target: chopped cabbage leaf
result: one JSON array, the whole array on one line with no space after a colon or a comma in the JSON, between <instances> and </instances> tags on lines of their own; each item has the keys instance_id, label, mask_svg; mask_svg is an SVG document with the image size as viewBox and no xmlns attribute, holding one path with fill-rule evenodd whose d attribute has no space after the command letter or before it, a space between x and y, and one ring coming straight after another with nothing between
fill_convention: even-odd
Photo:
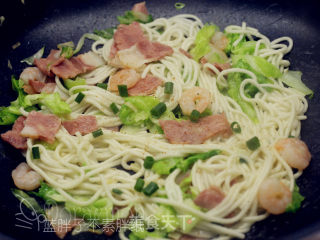
<instances>
[{"instance_id":1,"label":"chopped cabbage leaf","mask_svg":"<svg viewBox=\"0 0 320 240\"><path fill-rule=\"evenodd\" d=\"M65 115L71 113L71 109L69 105L61 99L61 98L58 92L51 94L42 93L40 94L27 95L25 98L25 103L29 106L37 104L41 104L48 108L53 114L60 116Z\"/></svg>"},{"instance_id":2,"label":"chopped cabbage leaf","mask_svg":"<svg viewBox=\"0 0 320 240\"><path fill-rule=\"evenodd\" d=\"M45 47L42 47L41 49L36 52L36 53L31 56L20 61L22 63L27 63L29 65L33 65L34 60L37 59L41 58L43 56L44 50Z\"/></svg>"},{"instance_id":3,"label":"chopped cabbage leaf","mask_svg":"<svg viewBox=\"0 0 320 240\"><path fill-rule=\"evenodd\" d=\"M190 53L195 60L198 61L199 61L199 59L211 51L210 41L215 32L217 28L218 27L214 25L210 25L206 24L203 28L198 31L194 44L195 44L195 47L191 49Z\"/></svg>"},{"instance_id":4,"label":"chopped cabbage leaf","mask_svg":"<svg viewBox=\"0 0 320 240\"><path fill-rule=\"evenodd\" d=\"M310 95L310 97L312 97L314 93L311 89L310 89L303 83L301 79L302 77L302 72L298 71L291 71L289 70L288 72L284 73L281 79L280 80L286 84L286 85L295 89L299 91L305 95Z\"/></svg>"}]
</instances>

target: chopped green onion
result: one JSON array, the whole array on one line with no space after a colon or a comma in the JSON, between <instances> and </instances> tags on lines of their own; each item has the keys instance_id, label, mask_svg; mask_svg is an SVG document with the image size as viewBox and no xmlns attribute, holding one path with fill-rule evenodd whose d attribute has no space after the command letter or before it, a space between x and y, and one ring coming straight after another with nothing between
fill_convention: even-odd
<instances>
[{"instance_id":1,"label":"chopped green onion","mask_svg":"<svg viewBox=\"0 0 320 240\"><path fill-rule=\"evenodd\" d=\"M173 89L174 83L172 82L166 82L164 88L164 93L167 94L172 94L173 93Z\"/></svg>"},{"instance_id":2,"label":"chopped green onion","mask_svg":"<svg viewBox=\"0 0 320 240\"><path fill-rule=\"evenodd\" d=\"M244 164L248 164L248 161L245 159L241 157L240 156L239 162L243 164L244 162Z\"/></svg>"},{"instance_id":3,"label":"chopped green onion","mask_svg":"<svg viewBox=\"0 0 320 240\"><path fill-rule=\"evenodd\" d=\"M118 85L119 96L120 95L122 97L128 97L128 92L127 85Z\"/></svg>"},{"instance_id":4,"label":"chopped green onion","mask_svg":"<svg viewBox=\"0 0 320 240\"><path fill-rule=\"evenodd\" d=\"M85 96L85 93L84 95L81 91L76 97L75 100L77 103L81 103L81 102Z\"/></svg>"},{"instance_id":5,"label":"chopped green onion","mask_svg":"<svg viewBox=\"0 0 320 240\"><path fill-rule=\"evenodd\" d=\"M151 156L147 156L145 160L144 161L144 168L147 169L151 169L155 161L153 157Z\"/></svg>"},{"instance_id":6,"label":"chopped green onion","mask_svg":"<svg viewBox=\"0 0 320 240\"><path fill-rule=\"evenodd\" d=\"M200 116L200 112L196 110L194 110L191 112L190 119L192 122L197 122L199 120Z\"/></svg>"},{"instance_id":7,"label":"chopped green onion","mask_svg":"<svg viewBox=\"0 0 320 240\"><path fill-rule=\"evenodd\" d=\"M165 112L167 107L166 108L166 104L162 102L160 102L160 103L155 106L155 107L150 110L152 111L150 111L152 116L156 118L158 118Z\"/></svg>"},{"instance_id":8,"label":"chopped green onion","mask_svg":"<svg viewBox=\"0 0 320 240\"><path fill-rule=\"evenodd\" d=\"M102 135L103 135L103 131L100 129L97 130L92 132L93 137L96 138Z\"/></svg>"},{"instance_id":9,"label":"chopped green onion","mask_svg":"<svg viewBox=\"0 0 320 240\"><path fill-rule=\"evenodd\" d=\"M178 3L175 3L175 7L177 10L181 9L185 7L185 4L180 2L176 2Z\"/></svg>"},{"instance_id":10,"label":"chopped green onion","mask_svg":"<svg viewBox=\"0 0 320 240\"><path fill-rule=\"evenodd\" d=\"M98 82L97 87L99 87L106 90L108 86L106 83L99 83Z\"/></svg>"},{"instance_id":11,"label":"chopped green onion","mask_svg":"<svg viewBox=\"0 0 320 240\"><path fill-rule=\"evenodd\" d=\"M288 137L289 138L294 138L296 137L290 134Z\"/></svg>"},{"instance_id":12,"label":"chopped green onion","mask_svg":"<svg viewBox=\"0 0 320 240\"><path fill-rule=\"evenodd\" d=\"M150 196L160 188L158 186L157 183L153 182L150 182L143 190L143 192L146 196Z\"/></svg>"},{"instance_id":13,"label":"chopped green onion","mask_svg":"<svg viewBox=\"0 0 320 240\"><path fill-rule=\"evenodd\" d=\"M231 123L231 128L233 132L237 133L241 133L241 128L238 122L235 121Z\"/></svg>"},{"instance_id":14,"label":"chopped green onion","mask_svg":"<svg viewBox=\"0 0 320 240\"><path fill-rule=\"evenodd\" d=\"M142 178L138 178L134 187L135 190L139 192L141 192L143 189L145 182Z\"/></svg>"},{"instance_id":15,"label":"chopped green onion","mask_svg":"<svg viewBox=\"0 0 320 240\"><path fill-rule=\"evenodd\" d=\"M120 189L114 188L112 190L113 193L120 195L123 193Z\"/></svg>"},{"instance_id":16,"label":"chopped green onion","mask_svg":"<svg viewBox=\"0 0 320 240\"><path fill-rule=\"evenodd\" d=\"M32 155L33 159L40 159L40 152L39 147L32 147Z\"/></svg>"},{"instance_id":17,"label":"chopped green onion","mask_svg":"<svg viewBox=\"0 0 320 240\"><path fill-rule=\"evenodd\" d=\"M249 149L253 151L259 148L260 146L260 142L258 138L258 136L257 138L256 136L252 138L247 141L246 144Z\"/></svg>"},{"instance_id":18,"label":"chopped green onion","mask_svg":"<svg viewBox=\"0 0 320 240\"><path fill-rule=\"evenodd\" d=\"M119 112L119 109L115 103L114 102L110 104L110 107L113 113L116 114Z\"/></svg>"}]
</instances>

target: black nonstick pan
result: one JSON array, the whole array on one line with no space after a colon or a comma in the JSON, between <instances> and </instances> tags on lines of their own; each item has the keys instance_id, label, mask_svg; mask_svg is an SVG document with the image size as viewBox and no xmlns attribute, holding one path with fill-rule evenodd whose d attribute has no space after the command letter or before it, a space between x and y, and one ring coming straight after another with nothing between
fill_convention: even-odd
<instances>
[{"instance_id":1,"label":"black nonstick pan","mask_svg":"<svg viewBox=\"0 0 320 240\"><path fill-rule=\"evenodd\" d=\"M257 28L271 39L289 35L294 41L294 49L287 57L291 63L291 69L303 71L303 80L315 93L313 98L309 100L308 120L302 122L302 139L307 143L313 156L311 163L297 182L305 199L300 210L294 214L284 214L280 216L272 216L261 222L256 223L246 235L246 239L319 239L320 223L320 87L320 15L317 1L297 1L291 0L277 1L255 0L251 1L229 0L180 0L186 5L182 10L176 10L174 6L176 0L146 0L149 11L155 18L162 17L169 17L177 14L186 13L195 14L205 22L213 22L223 29L226 25L235 24L239 25L244 21L250 26ZM12 90L10 79L12 74L18 76L25 66L20 60L31 55L43 46L46 46L45 57L58 43L70 41L77 42L84 33L91 32L95 29L103 29L117 25L116 15L121 15L138 1L126 0L59 0L55 1L31 0L13 0L7 1L1 0L0 5L0 16L4 16L5 20L0 28L0 106L7 105L16 98L15 94ZM41 217L32 215L26 208L20 206L19 202L12 194L10 190L13 186L11 176L11 172L24 158L19 152L0 140L0 240L15 239L42 239L58 239L47 227ZM69 235L64 239L109 239L105 236L84 233L73 237ZM5 131L9 128L0 126L0 133ZM20 43L20 47L12 48L16 43ZM12 71L8 66L8 60L12 67ZM112 237L117 240L117 235Z\"/></svg>"}]
</instances>

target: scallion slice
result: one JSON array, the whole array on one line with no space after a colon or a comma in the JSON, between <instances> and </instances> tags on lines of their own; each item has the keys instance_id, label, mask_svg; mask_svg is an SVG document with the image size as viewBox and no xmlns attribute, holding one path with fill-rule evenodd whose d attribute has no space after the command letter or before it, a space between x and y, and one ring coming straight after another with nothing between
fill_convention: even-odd
<instances>
[{"instance_id":1,"label":"scallion slice","mask_svg":"<svg viewBox=\"0 0 320 240\"><path fill-rule=\"evenodd\" d=\"M135 190L139 192L141 192L143 189L145 182L142 178L138 178L134 187Z\"/></svg>"},{"instance_id":2,"label":"scallion slice","mask_svg":"<svg viewBox=\"0 0 320 240\"><path fill-rule=\"evenodd\" d=\"M231 128L233 132L237 133L241 133L241 128L238 122L235 121L231 123Z\"/></svg>"},{"instance_id":3,"label":"scallion slice","mask_svg":"<svg viewBox=\"0 0 320 240\"><path fill-rule=\"evenodd\" d=\"M248 164L248 161L245 159L241 157L240 156L239 161L241 164L245 163L243 164Z\"/></svg>"},{"instance_id":4,"label":"scallion slice","mask_svg":"<svg viewBox=\"0 0 320 240\"><path fill-rule=\"evenodd\" d=\"M81 92L78 92L80 93L76 96L75 100L77 103L81 103L81 102L85 96L86 95Z\"/></svg>"},{"instance_id":5,"label":"scallion slice","mask_svg":"<svg viewBox=\"0 0 320 240\"><path fill-rule=\"evenodd\" d=\"M110 104L110 107L113 113L116 114L119 112L119 109L115 103L114 102Z\"/></svg>"},{"instance_id":6,"label":"scallion slice","mask_svg":"<svg viewBox=\"0 0 320 240\"><path fill-rule=\"evenodd\" d=\"M128 92L127 85L118 85L119 96L120 95L122 97L128 97Z\"/></svg>"},{"instance_id":7,"label":"scallion slice","mask_svg":"<svg viewBox=\"0 0 320 240\"><path fill-rule=\"evenodd\" d=\"M247 141L246 144L249 149L253 151L259 148L260 146L260 142L258 138L258 136L257 138L256 136L252 138Z\"/></svg>"},{"instance_id":8,"label":"scallion slice","mask_svg":"<svg viewBox=\"0 0 320 240\"><path fill-rule=\"evenodd\" d=\"M150 111L152 116L156 118L158 118L165 112L167 107L166 108L166 104L162 102L160 102L160 103L155 106L155 107L150 110L152 111Z\"/></svg>"},{"instance_id":9,"label":"scallion slice","mask_svg":"<svg viewBox=\"0 0 320 240\"><path fill-rule=\"evenodd\" d=\"M102 135L103 135L103 133L102 129L98 129L98 130L92 132L93 137L96 138Z\"/></svg>"},{"instance_id":10,"label":"scallion slice","mask_svg":"<svg viewBox=\"0 0 320 240\"><path fill-rule=\"evenodd\" d=\"M120 189L114 188L112 190L113 193L120 195L123 193Z\"/></svg>"},{"instance_id":11,"label":"scallion slice","mask_svg":"<svg viewBox=\"0 0 320 240\"><path fill-rule=\"evenodd\" d=\"M145 160L144 161L144 168L147 169L151 169L155 161L153 157L151 156L147 156Z\"/></svg>"},{"instance_id":12,"label":"scallion slice","mask_svg":"<svg viewBox=\"0 0 320 240\"><path fill-rule=\"evenodd\" d=\"M200 112L196 110L194 110L191 112L190 119L192 122L197 122L199 120L200 116Z\"/></svg>"},{"instance_id":13,"label":"scallion slice","mask_svg":"<svg viewBox=\"0 0 320 240\"><path fill-rule=\"evenodd\" d=\"M173 89L174 83L172 82L166 82L164 88L164 93L167 94L172 94L173 93Z\"/></svg>"},{"instance_id":14,"label":"scallion slice","mask_svg":"<svg viewBox=\"0 0 320 240\"><path fill-rule=\"evenodd\" d=\"M185 3L177 2L176 4L175 2L175 7L177 10L181 9L185 7Z\"/></svg>"},{"instance_id":15,"label":"scallion slice","mask_svg":"<svg viewBox=\"0 0 320 240\"><path fill-rule=\"evenodd\" d=\"M97 87L99 87L106 90L108 86L106 83L99 83L98 82Z\"/></svg>"},{"instance_id":16,"label":"scallion slice","mask_svg":"<svg viewBox=\"0 0 320 240\"><path fill-rule=\"evenodd\" d=\"M146 196L150 196L160 188L158 186L157 183L153 182L150 182L143 190L143 192Z\"/></svg>"},{"instance_id":17,"label":"scallion slice","mask_svg":"<svg viewBox=\"0 0 320 240\"><path fill-rule=\"evenodd\" d=\"M39 147L32 147L32 155L33 159L40 159L40 152Z\"/></svg>"}]
</instances>

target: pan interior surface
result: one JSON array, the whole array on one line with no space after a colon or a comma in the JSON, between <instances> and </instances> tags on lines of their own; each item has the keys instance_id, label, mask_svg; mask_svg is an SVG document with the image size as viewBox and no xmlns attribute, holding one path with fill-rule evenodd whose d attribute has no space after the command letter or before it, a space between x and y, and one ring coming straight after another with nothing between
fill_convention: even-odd
<instances>
[{"instance_id":1,"label":"pan interior surface","mask_svg":"<svg viewBox=\"0 0 320 240\"><path fill-rule=\"evenodd\" d=\"M183 0L186 5L183 9L177 10L174 6L175 1L169 0L147 0L147 7L154 18L169 17L179 14L188 13L196 15L204 22L213 22L222 29L229 24L240 25L244 21L249 26L256 28L272 40L282 36L290 36L295 43L292 52L285 57L291 61L291 70L299 70L303 72L303 80L314 92L314 97L309 102L308 119L302 122L301 138L306 142L310 149L313 158L310 165L304 172L297 182L305 199L300 210L294 214L289 213L278 216L271 216L261 222L256 223L246 235L246 239L300 239L313 233L320 228L320 188L318 182L320 178L320 161L319 157L320 147L320 96L320 30L318 26L320 21L316 1L269 1L205 0L201 1ZM26 66L19 61L33 54L45 45L45 57L58 43L70 41L77 42L84 33L91 32L95 29L103 29L117 25L116 15L122 15L125 11L129 10L136 1L127 0L123 1L86 0L50 1L26 1L24 5L19 1L8 3L0 3L0 16L6 16L5 20L0 28L0 70L2 81L0 103L2 107L15 99L15 94L11 89L10 78L12 74L18 76ZM54 233L46 232L46 227L41 216L31 216L29 211L20 205L10 191L13 186L11 172L24 158L19 152L1 141L0 146L0 167L1 191L0 203L1 208L0 231L3 235L0 239L57 239ZM73 237L69 235L64 239L106 239L106 236L84 233ZM19 220L19 213L28 218L27 224ZM18 42L22 45L13 50L11 46ZM1 126L1 133L9 128ZM8 60L14 69L8 68ZM117 239L116 235L111 239Z\"/></svg>"}]
</instances>

